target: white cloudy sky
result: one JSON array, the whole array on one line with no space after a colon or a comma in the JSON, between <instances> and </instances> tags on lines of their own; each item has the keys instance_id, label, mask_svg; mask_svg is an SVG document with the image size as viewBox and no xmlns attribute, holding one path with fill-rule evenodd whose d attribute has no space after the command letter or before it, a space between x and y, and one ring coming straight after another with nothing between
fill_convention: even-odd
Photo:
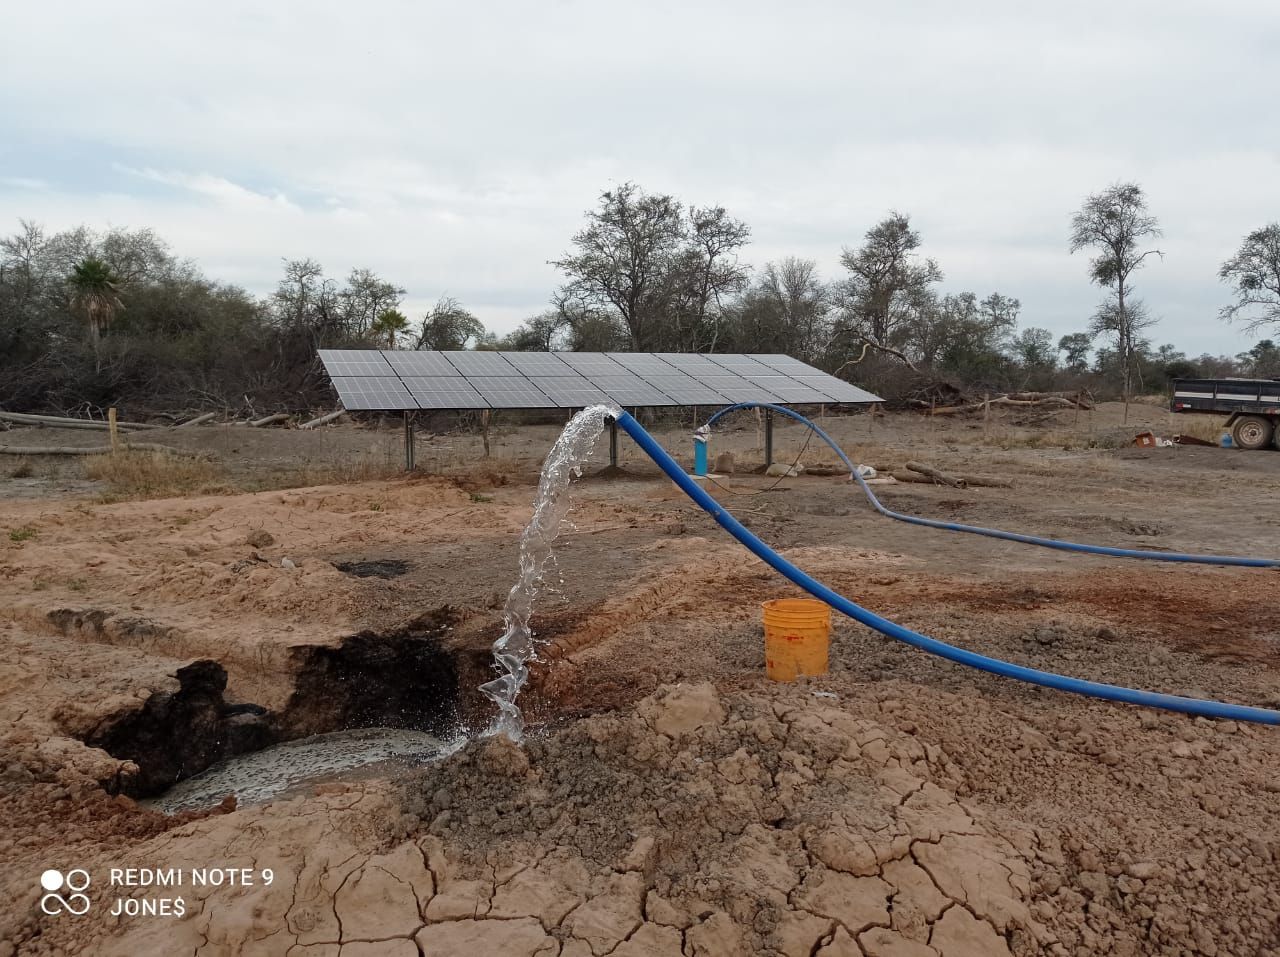
<instances>
[{"instance_id":1,"label":"white cloudy sky","mask_svg":"<svg viewBox=\"0 0 1280 957\"><path fill-rule=\"evenodd\" d=\"M413 312L447 291L500 333L543 306L559 277L551 266L601 190L627 179L699 204L720 203L753 226L752 263L790 254L811 257L834 277L840 252L890 209L908 211L946 274L945 290L1001 291L1023 300L1023 322L1063 333L1081 329L1099 296L1065 246L1069 217L1085 195L1122 179L1141 183L1165 229L1164 256L1139 276L1139 292L1162 321L1155 337L1195 352L1236 352L1250 341L1214 318L1227 293L1214 272L1247 231L1280 218L1280 5L1271 0L1128 2L729 2L471 2L167 1L7 3L0 24L0 229L8 231L22 215L50 226L151 226L215 277L264 293L273 287L282 258L315 257L334 275L365 265L407 287Z\"/></svg>"}]
</instances>

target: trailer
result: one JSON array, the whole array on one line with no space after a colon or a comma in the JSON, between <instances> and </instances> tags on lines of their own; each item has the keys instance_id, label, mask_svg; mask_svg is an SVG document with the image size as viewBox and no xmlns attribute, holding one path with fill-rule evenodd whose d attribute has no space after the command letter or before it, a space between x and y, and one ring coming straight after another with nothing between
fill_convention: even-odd
<instances>
[{"instance_id":1,"label":"trailer","mask_svg":"<svg viewBox=\"0 0 1280 957\"><path fill-rule=\"evenodd\" d=\"M1248 450L1267 448L1280 449L1280 379L1223 378L1219 379L1178 379L1174 381L1170 409L1176 413L1209 413L1229 416L1226 423L1235 445Z\"/></svg>"}]
</instances>

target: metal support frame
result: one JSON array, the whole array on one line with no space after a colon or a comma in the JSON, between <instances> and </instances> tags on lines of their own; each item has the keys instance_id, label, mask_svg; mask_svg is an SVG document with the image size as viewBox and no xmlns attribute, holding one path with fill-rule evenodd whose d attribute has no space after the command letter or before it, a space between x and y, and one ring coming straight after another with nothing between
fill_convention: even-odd
<instances>
[{"instance_id":1,"label":"metal support frame","mask_svg":"<svg viewBox=\"0 0 1280 957\"><path fill-rule=\"evenodd\" d=\"M616 419L610 417L609 422L609 452L610 466L614 468L618 468L618 429Z\"/></svg>"},{"instance_id":2,"label":"metal support frame","mask_svg":"<svg viewBox=\"0 0 1280 957\"><path fill-rule=\"evenodd\" d=\"M765 465L766 469L773 464L773 413L771 409L765 409L765 428L764 447Z\"/></svg>"},{"instance_id":3,"label":"metal support frame","mask_svg":"<svg viewBox=\"0 0 1280 957\"><path fill-rule=\"evenodd\" d=\"M404 409L403 414L405 464L406 471L412 472L415 468L415 440L413 422L416 413Z\"/></svg>"}]
</instances>

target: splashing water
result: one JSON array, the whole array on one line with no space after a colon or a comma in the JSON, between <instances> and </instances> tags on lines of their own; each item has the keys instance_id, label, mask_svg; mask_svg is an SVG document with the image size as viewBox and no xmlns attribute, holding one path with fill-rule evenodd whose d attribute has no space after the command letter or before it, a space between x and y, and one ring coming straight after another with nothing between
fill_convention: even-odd
<instances>
[{"instance_id":1,"label":"splashing water","mask_svg":"<svg viewBox=\"0 0 1280 957\"><path fill-rule=\"evenodd\" d=\"M532 518L520 538L520 575L508 595L504 609L505 633L493 643L495 669L502 673L499 677L482 685L480 689L498 706L499 712L486 733L490 735L504 734L516 743L523 739L524 721L516 700L528 677L528 664L536 658L536 642L529 625L534 601L540 594L542 581L552 554L552 546L571 503L567 491L572 479L581 475L582 468L603 430L607 419L620 413L616 407L598 405L584 409L570 420L545 459Z\"/></svg>"}]
</instances>

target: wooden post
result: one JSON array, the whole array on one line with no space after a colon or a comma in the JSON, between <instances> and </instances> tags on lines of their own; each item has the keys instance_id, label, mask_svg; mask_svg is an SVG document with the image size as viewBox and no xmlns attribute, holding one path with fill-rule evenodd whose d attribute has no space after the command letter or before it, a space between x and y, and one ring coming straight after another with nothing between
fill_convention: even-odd
<instances>
[{"instance_id":1,"label":"wooden post","mask_svg":"<svg viewBox=\"0 0 1280 957\"><path fill-rule=\"evenodd\" d=\"M491 409L484 409L481 413L482 439L485 459L490 458L490 441L489 430L491 413Z\"/></svg>"},{"instance_id":2,"label":"wooden post","mask_svg":"<svg viewBox=\"0 0 1280 957\"><path fill-rule=\"evenodd\" d=\"M113 456L118 454L120 450L120 446L119 433L117 421L117 411L115 407L108 408L108 425L112 454Z\"/></svg>"},{"instance_id":3,"label":"wooden post","mask_svg":"<svg viewBox=\"0 0 1280 957\"><path fill-rule=\"evenodd\" d=\"M990 397L989 393L984 393L984 413L983 426L984 434L989 433L990 415Z\"/></svg>"},{"instance_id":4,"label":"wooden post","mask_svg":"<svg viewBox=\"0 0 1280 957\"><path fill-rule=\"evenodd\" d=\"M766 469L773 464L773 414L771 409L766 409L764 417L765 427L764 445L765 465Z\"/></svg>"},{"instance_id":5,"label":"wooden post","mask_svg":"<svg viewBox=\"0 0 1280 957\"><path fill-rule=\"evenodd\" d=\"M404 409L403 414L405 463L406 471L411 472L415 470L415 440L413 426L413 413Z\"/></svg>"}]
</instances>

